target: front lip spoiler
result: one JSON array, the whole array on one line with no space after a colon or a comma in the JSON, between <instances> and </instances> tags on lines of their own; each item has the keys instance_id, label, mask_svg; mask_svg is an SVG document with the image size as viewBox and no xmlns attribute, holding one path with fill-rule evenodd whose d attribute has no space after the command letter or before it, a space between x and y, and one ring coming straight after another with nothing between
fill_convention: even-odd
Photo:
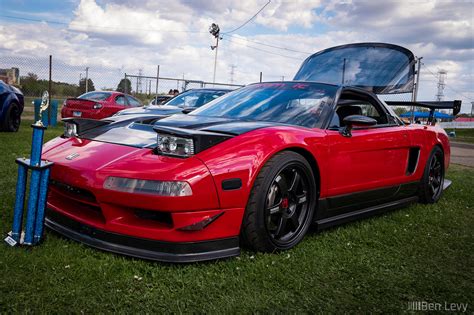
<instances>
[{"instance_id":1,"label":"front lip spoiler","mask_svg":"<svg viewBox=\"0 0 474 315\"><path fill-rule=\"evenodd\" d=\"M236 256L240 254L239 240L238 237L206 241L173 243L140 238L106 231L78 222L67 217L52 210L48 209L48 213L44 224L50 229L62 235L74 240L99 249L125 255L144 259L164 262L183 263L211 260Z\"/></svg>"}]
</instances>

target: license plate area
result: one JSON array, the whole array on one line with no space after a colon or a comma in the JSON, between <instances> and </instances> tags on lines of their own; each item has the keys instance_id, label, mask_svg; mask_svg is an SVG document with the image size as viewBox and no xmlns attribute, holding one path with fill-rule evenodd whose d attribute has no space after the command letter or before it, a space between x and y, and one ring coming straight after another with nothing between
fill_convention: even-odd
<instances>
[{"instance_id":1,"label":"license plate area","mask_svg":"<svg viewBox=\"0 0 474 315\"><path fill-rule=\"evenodd\" d=\"M73 111L73 116L76 117L81 117L82 116L82 112L78 111Z\"/></svg>"}]
</instances>

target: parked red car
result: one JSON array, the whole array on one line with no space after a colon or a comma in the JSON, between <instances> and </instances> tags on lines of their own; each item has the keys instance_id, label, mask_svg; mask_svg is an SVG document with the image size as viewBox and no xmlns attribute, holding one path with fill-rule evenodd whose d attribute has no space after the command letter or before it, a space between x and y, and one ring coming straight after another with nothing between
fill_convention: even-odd
<instances>
[{"instance_id":1,"label":"parked red car","mask_svg":"<svg viewBox=\"0 0 474 315\"><path fill-rule=\"evenodd\" d=\"M97 91L89 92L82 95L77 98L70 98L65 101L61 113L61 118L75 117L95 119L100 119L108 117L123 109L142 106L142 103L137 99L129 95L119 92Z\"/></svg>"}]
</instances>

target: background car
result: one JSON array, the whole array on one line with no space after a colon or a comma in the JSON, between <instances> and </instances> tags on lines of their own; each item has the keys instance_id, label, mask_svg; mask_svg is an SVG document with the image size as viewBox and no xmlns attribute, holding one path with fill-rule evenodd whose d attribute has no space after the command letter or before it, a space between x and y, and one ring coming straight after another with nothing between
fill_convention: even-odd
<instances>
[{"instance_id":1,"label":"background car","mask_svg":"<svg viewBox=\"0 0 474 315\"><path fill-rule=\"evenodd\" d=\"M150 101L148 105L161 105L165 103L175 96L176 95L172 95L166 94L168 95L159 95L155 97L151 100Z\"/></svg>"},{"instance_id":2,"label":"background car","mask_svg":"<svg viewBox=\"0 0 474 315\"><path fill-rule=\"evenodd\" d=\"M92 91L94 92L89 92L82 95L77 98L70 98L65 101L62 108L61 113L61 118L73 117L77 117L95 119L102 119L113 115L117 112L121 110L133 107L141 107L142 103L137 99L130 95L119 92L99 91Z\"/></svg>"},{"instance_id":3,"label":"background car","mask_svg":"<svg viewBox=\"0 0 474 315\"><path fill-rule=\"evenodd\" d=\"M230 89L224 89L204 88L202 89L193 89L185 91L164 103L163 105L154 106L147 106L140 108L125 109L117 113L117 115L144 114L154 114L162 116L167 116L178 113L188 113L217 98L231 91Z\"/></svg>"},{"instance_id":4,"label":"background car","mask_svg":"<svg viewBox=\"0 0 474 315\"><path fill-rule=\"evenodd\" d=\"M24 97L22 92L17 88L13 86L9 85L4 82L0 80L0 130L4 131L15 132L19 129L21 121L21 115L23 111L24 107Z\"/></svg>"}]
</instances>

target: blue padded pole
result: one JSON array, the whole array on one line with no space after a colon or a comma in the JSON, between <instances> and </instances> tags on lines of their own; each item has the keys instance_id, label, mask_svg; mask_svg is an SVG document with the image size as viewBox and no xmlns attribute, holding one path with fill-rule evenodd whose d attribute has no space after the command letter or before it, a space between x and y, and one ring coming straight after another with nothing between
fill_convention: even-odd
<instances>
[{"instance_id":1,"label":"blue padded pole","mask_svg":"<svg viewBox=\"0 0 474 315\"><path fill-rule=\"evenodd\" d=\"M14 217L11 237L17 242L20 242L22 224L24 203L25 197L26 188L27 180L27 170L26 166L19 164L18 167L18 175L16 189L16 196L14 210Z\"/></svg>"},{"instance_id":2,"label":"blue padded pole","mask_svg":"<svg viewBox=\"0 0 474 315\"><path fill-rule=\"evenodd\" d=\"M41 126L32 125L33 131L32 142L31 155L30 159L31 163L32 166L36 166L39 165L41 157L43 140L44 130L45 127Z\"/></svg>"},{"instance_id":3,"label":"blue padded pole","mask_svg":"<svg viewBox=\"0 0 474 315\"><path fill-rule=\"evenodd\" d=\"M39 197L38 201L36 219L34 237L34 244L38 243L42 239L44 221L46 202L47 202L48 180L49 180L50 168L42 169L41 175L39 191Z\"/></svg>"},{"instance_id":4,"label":"blue padded pole","mask_svg":"<svg viewBox=\"0 0 474 315\"><path fill-rule=\"evenodd\" d=\"M24 245L33 245L34 224L35 224L37 206L41 171L33 168L31 176L30 190L27 209L25 230L25 234Z\"/></svg>"}]
</instances>

